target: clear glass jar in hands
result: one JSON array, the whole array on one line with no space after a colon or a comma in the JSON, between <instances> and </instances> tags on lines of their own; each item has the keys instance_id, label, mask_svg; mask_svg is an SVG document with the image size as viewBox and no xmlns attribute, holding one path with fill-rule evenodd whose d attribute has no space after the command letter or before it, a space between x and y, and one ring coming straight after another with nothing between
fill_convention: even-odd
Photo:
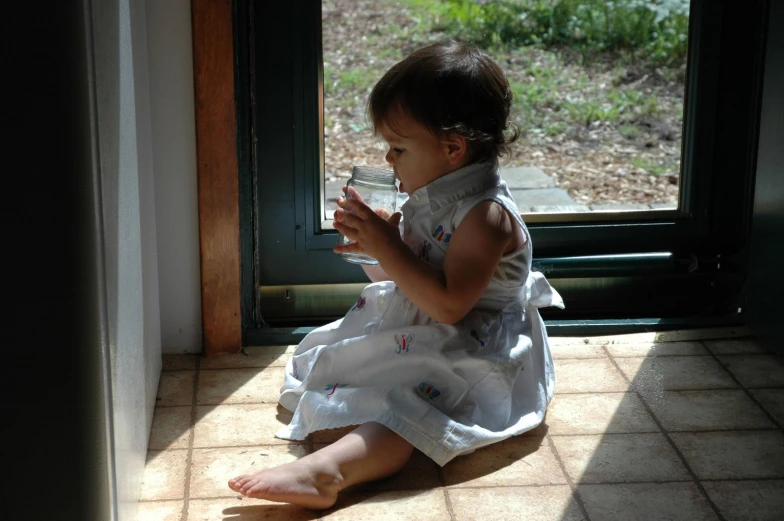
<instances>
[{"instance_id":1,"label":"clear glass jar in hands","mask_svg":"<svg viewBox=\"0 0 784 521\"><path fill-rule=\"evenodd\" d=\"M354 167L352 175L343 190L346 197L338 197L338 209L335 213L335 228L340 232L337 245L333 251L341 254L346 261L360 264L377 265L378 261L370 253L384 236L390 232L389 227L393 225L396 231L400 220L400 213L395 214L398 191L395 182L394 172L391 170L367 167Z\"/></svg>"}]
</instances>

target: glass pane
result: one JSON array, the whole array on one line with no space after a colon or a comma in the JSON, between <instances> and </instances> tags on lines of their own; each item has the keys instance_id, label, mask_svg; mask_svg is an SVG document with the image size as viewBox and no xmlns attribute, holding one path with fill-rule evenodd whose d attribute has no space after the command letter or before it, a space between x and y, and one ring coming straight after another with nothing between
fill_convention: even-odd
<instances>
[{"instance_id":1,"label":"glass pane","mask_svg":"<svg viewBox=\"0 0 784 521\"><path fill-rule=\"evenodd\" d=\"M365 118L366 101L374 84L388 68L414 50L433 41L450 37L474 43L491 53L508 76L515 98L513 117L521 128L521 137L512 146L512 153L502 160L503 176L512 188L521 211L534 213L676 209L678 203L689 4L687 0L322 0L324 103L324 176L325 218L331 220L335 199L354 165L384 166L384 148L371 134Z\"/></svg>"}]
</instances>

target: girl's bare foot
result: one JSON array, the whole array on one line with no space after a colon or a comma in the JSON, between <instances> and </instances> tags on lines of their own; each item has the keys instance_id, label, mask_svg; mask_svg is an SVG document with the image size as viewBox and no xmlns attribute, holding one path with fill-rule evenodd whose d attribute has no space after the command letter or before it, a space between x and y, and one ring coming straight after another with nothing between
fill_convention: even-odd
<instances>
[{"instance_id":1,"label":"girl's bare foot","mask_svg":"<svg viewBox=\"0 0 784 521\"><path fill-rule=\"evenodd\" d=\"M248 497L290 503L313 509L326 509L334 505L339 491L350 486L392 475L403 467L412 454L413 446L391 430L377 423L370 422L362 425L336 442L296 461L251 475L242 476L229 480L228 484L231 489Z\"/></svg>"},{"instance_id":2,"label":"girl's bare foot","mask_svg":"<svg viewBox=\"0 0 784 521\"><path fill-rule=\"evenodd\" d=\"M254 474L242 476L229 480L229 488L247 497L294 504L313 509L325 509L333 506L337 499L337 493L342 487L343 480L337 465L331 464L327 461L317 461L324 458L307 457L300 460Z\"/></svg>"}]
</instances>

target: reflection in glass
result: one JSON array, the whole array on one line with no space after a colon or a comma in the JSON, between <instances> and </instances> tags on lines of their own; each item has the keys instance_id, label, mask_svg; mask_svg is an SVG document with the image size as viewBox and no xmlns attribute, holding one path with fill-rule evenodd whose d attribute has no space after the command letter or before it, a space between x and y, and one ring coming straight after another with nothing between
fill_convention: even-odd
<instances>
[{"instance_id":1,"label":"reflection in glass","mask_svg":"<svg viewBox=\"0 0 784 521\"><path fill-rule=\"evenodd\" d=\"M374 84L386 70L415 49L433 41L449 37L472 42L490 52L506 72L515 96L513 117L522 131L509 156L502 159L503 173L524 212L639 210L676 208L678 199L689 5L687 0L550 0L322 0L324 100L325 219L331 219L335 200L355 165L384 167L384 147L370 132L365 116L366 100Z\"/></svg>"}]
</instances>

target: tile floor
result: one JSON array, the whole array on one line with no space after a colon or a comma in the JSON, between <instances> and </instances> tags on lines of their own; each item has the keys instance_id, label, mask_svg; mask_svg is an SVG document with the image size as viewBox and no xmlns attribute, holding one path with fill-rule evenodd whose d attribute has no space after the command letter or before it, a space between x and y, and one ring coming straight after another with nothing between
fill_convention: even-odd
<instances>
[{"instance_id":1,"label":"tile floor","mask_svg":"<svg viewBox=\"0 0 784 521\"><path fill-rule=\"evenodd\" d=\"M335 507L322 513L258 500L239 499L225 484L230 476L291 461L334 441L341 432L318 432L302 443L291 443L271 436L292 415L275 404L283 366L293 347L248 348L248 354L209 359L192 356L165 356L137 521L376 520L458 521L479 520L627 521L634 520L784 520L784 359L766 352L752 338L661 342L678 334L642 334L611 337L553 338L557 385L544 427L455 460L442 469L419 453L398 476L345 492Z\"/></svg>"}]
</instances>

